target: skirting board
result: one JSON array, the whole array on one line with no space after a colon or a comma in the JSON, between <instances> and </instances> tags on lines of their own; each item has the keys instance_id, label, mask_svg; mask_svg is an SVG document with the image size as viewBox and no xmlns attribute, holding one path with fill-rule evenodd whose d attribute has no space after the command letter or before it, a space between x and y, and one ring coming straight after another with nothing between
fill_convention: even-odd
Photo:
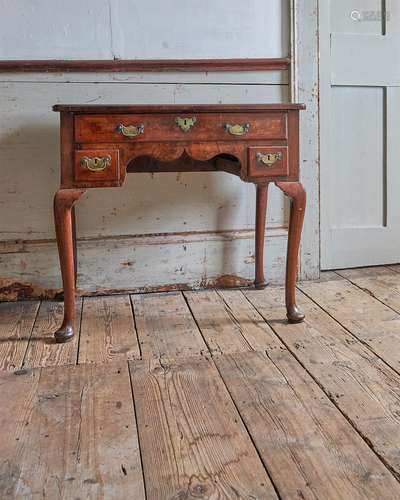
<instances>
[{"instance_id":1,"label":"skirting board","mask_svg":"<svg viewBox=\"0 0 400 500\"><path fill-rule=\"evenodd\" d=\"M254 230L241 230L236 231L163 234L84 239L78 241L78 292L82 295L92 295L114 293L159 291L198 288L251 286L254 279ZM31 298L52 298L61 295L61 281L55 240L0 242L0 300L19 300ZM284 227L267 230L265 259L267 280L273 283L283 284L285 267L287 232Z\"/></svg>"}]
</instances>

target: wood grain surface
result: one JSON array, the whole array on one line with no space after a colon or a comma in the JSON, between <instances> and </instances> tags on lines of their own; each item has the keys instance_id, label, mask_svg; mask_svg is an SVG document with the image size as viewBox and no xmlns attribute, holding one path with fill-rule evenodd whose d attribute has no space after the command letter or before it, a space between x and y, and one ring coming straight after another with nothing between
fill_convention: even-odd
<instances>
[{"instance_id":1,"label":"wood grain surface","mask_svg":"<svg viewBox=\"0 0 400 500\"><path fill-rule=\"evenodd\" d=\"M15 303L5 302L0 303L0 370L13 370L21 367L32 332L37 313L39 308L40 302L36 301L23 301Z\"/></svg>"},{"instance_id":2,"label":"wood grain surface","mask_svg":"<svg viewBox=\"0 0 400 500\"><path fill-rule=\"evenodd\" d=\"M190 356L200 354L207 351L207 347L181 293L144 294L132 295L132 299L140 347L143 358L170 358Z\"/></svg>"},{"instance_id":3,"label":"wood grain surface","mask_svg":"<svg viewBox=\"0 0 400 500\"><path fill-rule=\"evenodd\" d=\"M60 302L28 301L0 304L0 366L0 385L2 442L0 449L0 498L93 498L178 499L213 498L359 499L394 500L400 496L400 419L400 375L397 367L398 275L396 268L389 267L326 273L317 283L299 283L298 303L307 316L303 324L286 323L283 288L178 292L83 298L76 305L82 312L82 331L70 344L58 345L48 342L50 330L61 322L63 310Z\"/></svg>"},{"instance_id":4,"label":"wood grain surface","mask_svg":"<svg viewBox=\"0 0 400 500\"><path fill-rule=\"evenodd\" d=\"M278 499L270 480L224 385L211 361L202 357L193 357L168 363L156 360L130 363L133 390L142 452L143 468L148 499L155 500L186 498L217 499L253 499Z\"/></svg>"},{"instance_id":5,"label":"wood grain surface","mask_svg":"<svg viewBox=\"0 0 400 500\"><path fill-rule=\"evenodd\" d=\"M79 363L95 362L100 363L111 361L116 361L122 359L131 359L140 357L140 351L135 328L130 299L128 295L114 295L116 296L97 297L88 297L84 298L81 327L81 337L79 353Z\"/></svg>"},{"instance_id":6,"label":"wood grain surface","mask_svg":"<svg viewBox=\"0 0 400 500\"><path fill-rule=\"evenodd\" d=\"M2 396L9 397L11 405L3 405L0 414L3 437L2 454L2 470L0 485L0 497L5 498L73 498L114 499L127 498L144 499L144 490L127 363L120 364L86 365L25 370L12 374L0 373L0 385Z\"/></svg>"}]
</instances>

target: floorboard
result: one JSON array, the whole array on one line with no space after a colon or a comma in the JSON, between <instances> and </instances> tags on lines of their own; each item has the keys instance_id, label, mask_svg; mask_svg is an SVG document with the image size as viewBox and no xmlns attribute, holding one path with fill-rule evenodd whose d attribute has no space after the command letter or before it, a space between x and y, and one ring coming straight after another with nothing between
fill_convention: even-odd
<instances>
[{"instance_id":1,"label":"floorboard","mask_svg":"<svg viewBox=\"0 0 400 500\"><path fill-rule=\"evenodd\" d=\"M13 370L21 367L24 359L40 303L39 301L21 301L19 302L4 302L0 303L0 370Z\"/></svg>"},{"instance_id":2,"label":"floorboard","mask_svg":"<svg viewBox=\"0 0 400 500\"><path fill-rule=\"evenodd\" d=\"M184 299L180 292L144 294L132 295L132 300L141 352L144 359L153 357L160 358L170 358L194 356L207 351L207 347Z\"/></svg>"},{"instance_id":3,"label":"floorboard","mask_svg":"<svg viewBox=\"0 0 400 500\"><path fill-rule=\"evenodd\" d=\"M241 353L215 358L215 362L231 394L278 491L281 498L348 499L396 498L400 496L400 485L378 458L287 350L275 352L268 356L264 353Z\"/></svg>"},{"instance_id":4,"label":"floorboard","mask_svg":"<svg viewBox=\"0 0 400 500\"><path fill-rule=\"evenodd\" d=\"M70 342L63 344L57 344L54 340L53 334L61 325L63 318L63 303L58 301L42 301L40 306L29 342L23 364L24 368L57 366L72 364L76 364L78 351L79 337L79 328L81 319L82 299L78 298L76 306L76 317L77 331L75 336Z\"/></svg>"},{"instance_id":5,"label":"floorboard","mask_svg":"<svg viewBox=\"0 0 400 500\"><path fill-rule=\"evenodd\" d=\"M216 291L183 292L191 310L212 354L218 354L242 351L250 351L251 347L242 333L240 327L231 316L228 308Z\"/></svg>"},{"instance_id":6,"label":"floorboard","mask_svg":"<svg viewBox=\"0 0 400 500\"><path fill-rule=\"evenodd\" d=\"M137 338L129 295L113 295L115 296L95 297L90 297L84 298L83 304L79 351L79 363L85 363L94 362L98 363L129 359L140 358L140 350Z\"/></svg>"},{"instance_id":7,"label":"floorboard","mask_svg":"<svg viewBox=\"0 0 400 500\"><path fill-rule=\"evenodd\" d=\"M0 448L0 453L2 468L0 476L0 498L94 498L125 498L144 499L144 489L127 362L119 364L85 365L23 370L15 374L3 372L0 376L0 386L3 400L8 397L11 405L2 405L0 413L2 435L6 442Z\"/></svg>"},{"instance_id":8,"label":"floorboard","mask_svg":"<svg viewBox=\"0 0 400 500\"><path fill-rule=\"evenodd\" d=\"M239 327L242 334L254 351L272 351L278 349L282 349L282 344L277 337L268 323L266 322L249 302L241 291L237 290L222 290L218 293L223 299L228 310L232 321Z\"/></svg>"},{"instance_id":9,"label":"floorboard","mask_svg":"<svg viewBox=\"0 0 400 500\"><path fill-rule=\"evenodd\" d=\"M32 429L30 425L33 411L37 401L36 395L40 376L40 369L34 370L18 370L14 372L0 372L0 398L2 402L0 409L1 444L0 449L0 499L15 499L23 465L24 455L27 451L26 438L26 434ZM30 498L27 493L26 498Z\"/></svg>"},{"instance_id":10,"label":"floorboard","mask_svg":"<svg viewBox=\"0 0 400 500\"><path fill-rule=\"evenodd\" d=\"M370 267L372 268L353 269L337 271L338 274L349 281L368 294L400 313L400 274L387 267Z\"/></svg>"},{"instance_id":11,"label":"floorboard","mask_svg":"<svg viewBox=\"0 0 400 500\"><path fill-rule=\"evenodd\" d=\"M184 292L189 306L207 344L211 353L215 355L246 351L261 350L274 345L276 338L269 326L258 315L239 291L208 291Z\"/></svg>"},{"instance_id":12,"label":"floorboard","mask_svg":"<svg viewBox=\"0 0 400 500\"><path fill-rule=\"evenodd\" d=\"M281 319L285 311L282 292L279 288L273 288L263 291L249 291L244 293L273 329L292 354L307 371L357 430L372 447L382 460L400 477L400 376L307 297L298 292L298 302L306 316L306 321L299 325L289 324Z\"/></svg>"},{"instance_id":13,"label":"floorboard","mask_svg":"<svg viewBox=\"0 0 400 500\"><path fill-rule=\"evenodd\" d=\"M398 354L400 350L400 315L376 299L368 293L354 285L344 278L324 283L303 282L299 285L300 289L345 328L395 370L400 372L400 358Z\"/></svg>"},{"instance_id":14,"label":"floorboard","mask_svg":"<svg viewBox=\"0 0 400 500\"><path fill-rule=\"evenodd\" d=\"M201 356L167 362L152 360L130 363L133 391L137 416L147 496L148 500L183 499L278 499L275 491L230 397L212 361Z\"/></svg>"}]
</instances>

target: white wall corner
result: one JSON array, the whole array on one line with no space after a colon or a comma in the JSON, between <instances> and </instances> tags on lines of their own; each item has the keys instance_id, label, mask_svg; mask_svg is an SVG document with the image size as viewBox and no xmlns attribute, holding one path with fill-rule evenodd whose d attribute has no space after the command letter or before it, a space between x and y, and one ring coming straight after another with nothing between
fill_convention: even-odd
<instances>
[{"instance_id":1,"label":"white wall corner","mask_svg":"<svg viewBox=\"0 0 400 500\"><path fill-rule=\"evenodd\" d=\"M307 109L301 113L300 130L300 165L301 179L307 192L307 208L301 246L300 280L319 278L320 266L320 214L319 191L319 155L320 151L319 136L320 131L319 122L319 29L318 0L291 0L291 55L292 61L291 82L292 100L306 105Z\"/></svg>"}]
</instances>

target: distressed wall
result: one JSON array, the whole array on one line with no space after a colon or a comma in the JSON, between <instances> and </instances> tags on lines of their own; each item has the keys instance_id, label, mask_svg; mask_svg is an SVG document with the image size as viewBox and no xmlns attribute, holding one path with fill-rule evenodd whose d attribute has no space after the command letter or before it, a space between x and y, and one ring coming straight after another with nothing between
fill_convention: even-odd
<instances>
[{"instance_id":1,"label":"distressed wall","mask_svg":"<svg viewBox=\"0 0 400 500\"><path fill-rule=\"evenodd\" d=\"M50 110L54 103L209 103L276 102L289 100L288 76L285 72L251 73L145 74L126 73L106 74L0 74L0 297L12 299L32 295L54 295L61 286L52 219L52 196L58 185L58 116ZM192 173L188 174L131 174L123 188L90 191L77 207L80 262L78 284L82 292L189 287L248 283L252 279L254 263L253 239L255 188L225 173ZM289 54L289 0L252 0L244 4L225 0L181 2L177 0L140 2L124 0L94 1L18 1L2 0L0 58L182 58L221 57L283 57ZM268 218L267 247L267 274L272 281L282 281L286 241L287 205L279 192L272 187Z\"/></svg>"}]
</instances>

